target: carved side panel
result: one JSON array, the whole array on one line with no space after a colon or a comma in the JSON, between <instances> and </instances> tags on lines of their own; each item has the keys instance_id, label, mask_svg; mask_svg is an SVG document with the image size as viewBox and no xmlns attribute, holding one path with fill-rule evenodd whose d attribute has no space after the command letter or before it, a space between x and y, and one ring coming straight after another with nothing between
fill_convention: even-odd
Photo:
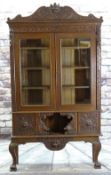
<instances>
[{"instance_id":1,"label":"carved side panel","mask_svg":"<svg viewBox=\"0 0 111 175\"><path fill-rule=\"evenodd\" d=\"M36 135L36 118L35 114L23 113L18 114L20 113L14 113L13 116L13 135L18 136L27 136Z\"/></svg>"},{"instance_id":2,"label":"carved side panel","mask_svg":"<svg viewBox=\"0 0 111 175\"><path fill-rule=\"evenodd\" d=\"M100 37L101 33L101 26L99 23L97 26L97 108L100 112L101 110L101 35Z\"/></svg>"},{"instance_id":3,"label":"carved side panel","mask_svg":"<svg viewBox=\"0 0 111 175\"><path fill-rule=\"evenodd\" d=\"M78 133L81 134L87 134L85 135L92 134L98 134L99 132L99 117L96 112L92 112L88 113L78 113L78 127L79 125L78 129Z\"/></svg>"}]
</instances>

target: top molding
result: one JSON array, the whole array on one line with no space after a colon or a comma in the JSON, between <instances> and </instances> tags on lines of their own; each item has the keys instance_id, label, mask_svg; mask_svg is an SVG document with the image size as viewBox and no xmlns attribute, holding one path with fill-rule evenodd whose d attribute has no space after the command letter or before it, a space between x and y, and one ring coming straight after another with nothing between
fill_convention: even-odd
<instances>
[{"instance_id":1,"label":"top molding","mask_svg":"<svg viewBox=\"0 0 111 175\"><path fill-rule=\"evenodd\" d=\"M8 23L17 22L36 22L43 21L41 22L49 21L53 21L53 22L65 20L66 22L66 20L76 22L89 22L94 23L92 22L97 22L101 23L103 21L102 18L103 17L97 18L95 16L91 14L87 15L89 16L84 16L80 15L76 12L75 12L71 7L67 6L62 7L58 5L60 4L53 3L55 4L48 6L50 7L43 6L39 8L31 15L26 17L22 17L21 15L17 15L16 17L12 19L8 18Z\"/></svg>"}]
</instances>

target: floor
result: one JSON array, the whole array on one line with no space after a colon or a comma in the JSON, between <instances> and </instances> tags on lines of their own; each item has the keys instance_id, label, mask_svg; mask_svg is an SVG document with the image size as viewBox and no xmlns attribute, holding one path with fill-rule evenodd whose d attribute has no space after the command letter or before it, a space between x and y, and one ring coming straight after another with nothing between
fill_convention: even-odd
<instances>
[{"instance_id":1,"label":"floor","mask_svg":"<svg viewBox=\"0 0 111 175\"><path fill-rule=\"evenodd\" d=\"M102 141L102 149L99 156L99 161L100 161L102 165L101 169L97 169L99 170L93 168L92 157L92 147L90 143L78 142L69 142L63 150L59 151L50 151L41 143L29 143L24 145L20 145L19 148L19 153L20 157L19 160L19 164L17 167L18 171L16 172L26 175L26 174L30 174L30 172L40 172L48 173L46 172L59 173L64 173L68 172L81 173L89 172L89 174L93 172L95 173L97 172L101 174L103 172L110 172L111 174L111 141L109 140ZM8 147L10 142L10 138L5 138L7 139L0 139L0 174L4 174L4 175L10 172L9 170L12 159L10 154L8 150ZM13 172L9 174L16 174Z\"/></svg>"}]
</instances>

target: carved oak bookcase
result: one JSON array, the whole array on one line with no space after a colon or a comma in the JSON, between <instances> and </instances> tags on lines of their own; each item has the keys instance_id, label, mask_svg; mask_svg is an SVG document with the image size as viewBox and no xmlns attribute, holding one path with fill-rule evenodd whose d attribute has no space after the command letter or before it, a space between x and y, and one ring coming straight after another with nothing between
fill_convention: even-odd
<instances>
[{"instance_id":1,"label":"carved oak bookcase","mask_svg":"<svg viewBox=\"0 0 111 175\"><path fill-rule=\"evenodd\" d=\"M101 144L99 140L100 132L100 30L103 17L97 18L91 14L87 16L82 16L78 14L71 8L67 6L61 7L55 4L48 7L42 6L30 16L26 17L19 15L12 19L7 18L10 29L10 47L12 94L12 102L13 128L10 146L8 147L13 159L13 162L10 168L12 172L17 170L16 164L18 164L18 145L30 142L43 142L47 148L51 150L59 150L63 148L68 141L83 141L92 143L92 157L95 169L102 167L98 160L98 156L101 148Z\"/></svg>"}]
</instances>

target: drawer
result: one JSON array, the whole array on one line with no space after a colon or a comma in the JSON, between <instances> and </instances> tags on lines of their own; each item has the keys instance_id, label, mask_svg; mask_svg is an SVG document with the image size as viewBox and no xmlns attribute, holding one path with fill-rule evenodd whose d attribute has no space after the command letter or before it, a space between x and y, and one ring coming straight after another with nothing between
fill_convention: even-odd
<instances>
[{"instance_id":1,"label":"drawer","mask_svg":"<svg viewBox=\"0 0 111 175\"><path fill-rule=\"evenodd\" d=\"M36 124L38 119L39 118L35 116L37 115L33 113L29 114L31 113L14 113L13 116L13 135L20 136L27 136L36 135L38 128L37 129L37 124Z\"/></svg>"},{"instance_id":2,"label":"drawer","mask_svg":"<svg viewBox=\"0 0 111 175\"><path fill-rule=\"evenodd\" d=\"M98 134L100 129L99 126L99 116L95 113L97 112L90 112L88 113L78 113L78 133L81 134L87 134L85 135L92 134Z\"/></svg>"}]
</instances>

